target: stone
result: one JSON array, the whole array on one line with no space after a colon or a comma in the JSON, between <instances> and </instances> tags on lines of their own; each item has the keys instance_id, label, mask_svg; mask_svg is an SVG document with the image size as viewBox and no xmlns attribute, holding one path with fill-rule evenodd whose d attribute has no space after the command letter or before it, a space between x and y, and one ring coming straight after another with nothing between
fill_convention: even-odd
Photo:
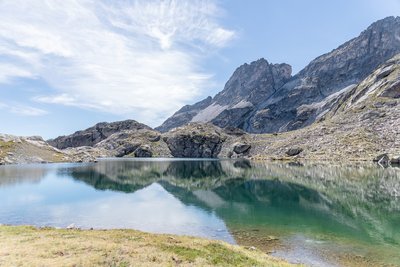
<instances>
[{"instance_id":1,"label":"stone","mask_svg":"<svg viewBox=\"0 0 400 267\"><path fill-rule=\"evenodd\" d=\"M293 156L299 155L303 150L302 148L290 148L290 149L286 151L286 153L287 155L292 157Z\"/></svg>"},{"instance_id":2,"label":"stone","mask_svg":"<svg viewBox=\"0 0 400 267\"><path fill-rule=\"evenodd\" d=\"M240 143L238 142L233 145L233 151L237 154L243 154L249 151L251 147L251 145L243 143Z\"/></svg>"},{"instance_id":3,"label":"stone","mask_svg":"<svg viewBox=\"0 0 400 267\"><path fill-rule=\"evenodd\" d=\"M151 158L153 154L149 145L142 145L134 151L134 156L140 158Z\"/></svg>"},{"instance_id":4,"label":"stone","mask_svg":"<svg viewBox=\"0 0 400 267\"><path fill-rule=\"evenodd\" d=\"M387 153L383 153L385 154L381 154L374 158L373 161L385 166L389 164L390 160L390 159Z\"/></svg>"}]
</instances>

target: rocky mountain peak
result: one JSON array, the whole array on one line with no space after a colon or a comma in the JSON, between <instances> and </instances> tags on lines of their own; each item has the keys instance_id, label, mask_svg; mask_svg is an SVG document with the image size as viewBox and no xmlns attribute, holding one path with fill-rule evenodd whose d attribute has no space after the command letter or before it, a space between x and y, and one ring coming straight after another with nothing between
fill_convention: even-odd
<instances>
[{"instance_id":1,"label":"rocky mountain peak","mask_svg":"<svg viewBox=\"0 0 400 267\"><path fill-rule=\"evenodd\" d=\"M246 63L236 69L231 77L226 84L223 91L222 91L214 97L214 102L220 105L227 105L236 104L244 100L256 105L262 98L267 97L273 93L291 78L292 69L290 65L286 64L271 64L263 58L260 59L249 64Z\"/></svg>"}]
</instances>

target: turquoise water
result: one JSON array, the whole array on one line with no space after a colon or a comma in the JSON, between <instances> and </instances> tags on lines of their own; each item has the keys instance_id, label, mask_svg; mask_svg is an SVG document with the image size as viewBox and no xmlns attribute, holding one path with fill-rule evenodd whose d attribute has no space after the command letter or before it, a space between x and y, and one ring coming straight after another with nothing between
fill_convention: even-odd
<instances>
[{"instance_id":1,"label":"turquoise water","mask_svg":"<svg viewBox=\"0 0 400 267\"><path fill-rule=\"evenodd\" d=\"M400 266L400 170L395 168L382 169L374 166L336 166L260 163L246 161L214 160L116 160L110 159L91 164L64 164L5 166L0 167L0 224L66 227L71 224L83 228L128 228L157 233L167 233L198 236L222 240L247 246L254 246L267 252L295 263L303 263L313 266L357 266L364 265L377 266L387 264Z\"/></svg>"}]
</instances>

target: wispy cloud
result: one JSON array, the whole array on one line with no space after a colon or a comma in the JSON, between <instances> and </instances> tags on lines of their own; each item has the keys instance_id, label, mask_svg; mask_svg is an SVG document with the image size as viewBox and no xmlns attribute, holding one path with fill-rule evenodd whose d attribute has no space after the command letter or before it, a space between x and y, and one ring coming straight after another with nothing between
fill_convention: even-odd
<instances>
[{"instance_id":1,"label":"wispy cloud","mask_svg":"<svg viewBox=\"0 0 400 267\"><path fill-rule=\"evenodd\" d=\"M37 108L18 103L14 103L10 104L2 103L0 101L0 110L4 111L18 115L25 116L42 116L48 114L48 112L42 109Z\"/></svg>"},{"instance_id":2,"label":"wispy cloud","mask_svg":"<svg viewBox=\"0 0 400 267\"><path fill-rule=\"evenodd\" d=\"M119 114L130 114L139 120L155 124L184 104L190 101L210 85L212 73L203 72L199 67L205 52L223 47L235 36L234 32L220 25L219 20L222 12L213 0L167 0L163 1L145 0L79 0L6 0L0 2L0 83L9 83L16 78L41 78L55 91L51 94L39 95L33 99L39 102L76 106Z\"/></svg>"}]
</instances>

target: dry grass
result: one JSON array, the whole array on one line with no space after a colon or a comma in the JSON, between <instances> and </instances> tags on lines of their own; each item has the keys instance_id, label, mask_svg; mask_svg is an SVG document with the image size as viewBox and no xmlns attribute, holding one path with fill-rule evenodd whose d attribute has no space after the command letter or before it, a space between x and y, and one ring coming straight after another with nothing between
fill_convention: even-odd
<instances>
[{"instance_id":1,"label":"dry grass","mask_svg":"<svg viewBox=\"0 0 400 267\"><path fill-rule=\"evenodd\" d=\"M0 158L2 158L8 155L6 154L10 152L11 152L11 150L12 152L15 146L13 142L7 142L0 140Z\"/></svg>"},{"instance_id":2,"label":"dry grass","mask_svg":"<svg viewBox=\"0 0 400 267\"><path fill-rule=\"evenodd\" d=\"M109 230L105 231L93 230L58 230L50 228L39 229L27 226L16 227L12 226L0 226L0 266L291 266L284 262L273 258L258 250L251 251L242 247L230 245L222 242L206 240L197 238L149 234L131 230Z\"/></svg>"}]
</instances>

